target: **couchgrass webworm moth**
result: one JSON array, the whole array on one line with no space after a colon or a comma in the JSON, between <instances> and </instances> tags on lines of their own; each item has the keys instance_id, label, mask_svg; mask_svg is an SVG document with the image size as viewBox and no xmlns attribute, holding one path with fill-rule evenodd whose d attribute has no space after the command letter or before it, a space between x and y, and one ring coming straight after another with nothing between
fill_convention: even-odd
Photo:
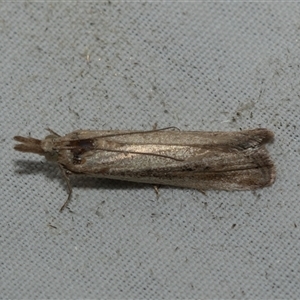
<instances>
[{"instance_id":1,"label":"couchgrass webworm moth","mask_svg":"<svg viewBox=\"0 0 300 300\"><path fill-rule=\"evenodd\" d=\"M62 171L68 187L68 198L60 210L61 211L66 207L71 198L72 190L68 175L77 174L96 177L162 185L166 185L196 189L203 192L207 190L253 190L271 185L275 179L275 167L264 145L273 139L273 132L262 128L232 132L179 131L174 127L147 131L121 131L77 130L62 137L49 129L51 134L41 140L30 137L15 136L14 139L21 143L14 146L15 150L34 153L45 156L46 159L57 163Z\"/></svg>"}]
</instances>

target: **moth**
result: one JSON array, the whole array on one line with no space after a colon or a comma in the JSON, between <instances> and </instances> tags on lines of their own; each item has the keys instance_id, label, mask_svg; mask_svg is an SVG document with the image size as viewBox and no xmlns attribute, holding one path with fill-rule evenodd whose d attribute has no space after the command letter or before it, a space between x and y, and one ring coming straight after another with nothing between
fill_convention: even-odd
<instances>
[{"instance_id":1,"label":"moth","mask_svg":"<svg viewBox=\"0 0 300 300\"><path fill-rule=\"evenodd\" d=\"M96 177L137 182L197 189L203 192L207 190L252 190L269 186L274 182L276 173L274 165L264 144L273 140L273 133L266 129L262 128L232 132L180 131L173 127L166 128L148 131L129 131L113 130L109 131L89 130L78 130L62 136L49 129L50 134L41 140L30 137L15 136L14 139L20 143L13 147L17 151L34 153L45 156L45 158L58 164L67 183L68 191L68 198L60 210L64 209L70 201L72 192L69 175L77 174Z\"/></svg>"}]
</instances>

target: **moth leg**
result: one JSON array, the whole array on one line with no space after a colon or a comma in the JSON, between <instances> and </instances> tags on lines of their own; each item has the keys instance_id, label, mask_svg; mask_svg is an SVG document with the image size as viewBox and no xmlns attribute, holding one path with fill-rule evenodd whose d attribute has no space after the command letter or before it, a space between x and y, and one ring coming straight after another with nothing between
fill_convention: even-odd
<instances>
[{"instance_id":1,"label":"moth leg","mask_svg":"<svg viewBox=\"0 0 300 300\"><path fill-rule=\"evenodd\" d=\"M67 206L70 201L72 194L72 187L70 183L70 178L69 180L68 174L64 168L60 165L59 164L60 169L65 180L67 185L68 193L68 197L64 204L63 205L60 209L60 211L61 213L66 206Z\"/></svg>"},{"instance_id":2,"label":"moth leg","mask_svg":"<svg viewBox=\"0 0 300 300\"><path fill-rule=\"evenodd\" d=\"M46 128L47 132L48 131L52 134L58 137L60 137L60 135L55 132L51 129L50 128Z\"/></svg>"},{"instance_id":3,"label":"moth leg","mask_svg":"<svg viewBox=\"0 0 300 300\"><path fill-rule=\"evenodd\" d=\"M159 186L157 185L153 185L153 187L155 191L157 198L158 200L159 196Z\"/></svg>"},{"instance_id":4,"label":"moth leg","mask_svg":"<svg viewBox=\"0 0 300 300\"><path fill-rule=\"evenodd\" d=\"M196 189L204 195L207 196L205 191L200 189Z\"/></svg>"}]
</instances>

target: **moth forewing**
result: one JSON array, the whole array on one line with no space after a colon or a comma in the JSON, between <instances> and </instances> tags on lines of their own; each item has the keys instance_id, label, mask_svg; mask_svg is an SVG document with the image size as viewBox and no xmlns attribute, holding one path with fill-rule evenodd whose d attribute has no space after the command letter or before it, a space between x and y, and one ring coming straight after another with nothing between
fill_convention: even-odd
<instances>
[{"instance_id":1,"label":"moth forewing","mask_svg":"<svg viewBox=\"0 0 300 300\"><path fill-rule=\"evenodd\" d=\"M15 149L19 151L36 153L44 156L49 160L56 161L64 172L64 175L68 182L69 192L69 200L71 193L71 188L66 174L76 174L121 180L199 189L203 191L211 189L224 190L250 190L271 185L275 179L275 167L264 145L273 139L273 133L266 129L255 129L236 132L212 132L161 130L156 130L143 132L139 131L113 131L79 130L63 136L53 135L46 137L43 141L31 138L15 137L21 144L16 145Z\"/></svg>"}]
</instances>

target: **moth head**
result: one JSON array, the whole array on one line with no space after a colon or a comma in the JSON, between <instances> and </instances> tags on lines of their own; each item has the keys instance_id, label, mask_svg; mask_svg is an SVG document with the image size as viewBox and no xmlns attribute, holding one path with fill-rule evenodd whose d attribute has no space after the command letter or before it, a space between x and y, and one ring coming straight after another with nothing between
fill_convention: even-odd
<instances>
[{"instance_id":1,"label":"moth head","mask_svg":"<svg viewBox=\"0 0 300 300\"><path fill-rule=\"evenodd\" d=\"M50 161L57 161L58 153L54 148L54 141L57 137L58 136L52 134L47 136L44 140L41 140L30 137L15 136L14 139L20 143L14 146L14 149L21 152L33 153L45 156L46 159Z\"/></svg>"}]
</instances>

